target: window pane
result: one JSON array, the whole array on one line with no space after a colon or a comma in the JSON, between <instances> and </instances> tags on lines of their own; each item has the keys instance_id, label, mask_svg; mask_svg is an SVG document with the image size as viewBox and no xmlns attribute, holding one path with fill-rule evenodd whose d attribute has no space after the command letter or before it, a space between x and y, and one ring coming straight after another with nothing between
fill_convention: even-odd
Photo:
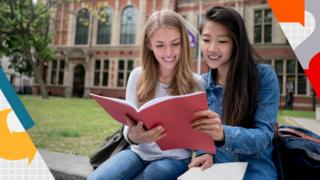
<instances>
[{"instance_id":1,"label":"window pane","mask_svg":"<svg viewBox=\"0 0 320 180\"><path fill-rule=\"evenodd\" d=\"M88 40L89 26L90 14L88 10L86 9L82 9L78 12L76 26L76 31L75 36L76 34L75 40L75 44L87 44Z\"/></svg>"},{"instance_id":2,"label":"window pane","mask_svg":"<svg viewBox=\"0 0 320 180\"><path fill-rule=\"evenodd\" d=\"M57 68L57 61L55 60L53 61L52 62L52 70L56 70Z\"/></svg>"},{"instance_id":3,"label":"window pane","mask_svg":"<svg viewBox=\"0 0 320 180\"><path fill-rule=\"evenodd\" d=\"M272 26L270 25L265 25L264 28L265 28L264 31L264 42L271 42L272 34Z\"/></svg>"},{"instance_id":4,"label":"window pane","mask_svg":"<svg viewBox=\"0 0 320 180\"><path fill-rule=\"evenodd\" d=\"M124 70L124 62L125 64L124 60L119 60L118 63L118 70Z\"/></svg>"},{"instance_id":5,"label":"window pane","mask_svg":"<svg viewBox=\"0 0 320 180\"><path fill-rule=\"evenodd\" d=\"M63 85L64 73L64 72L60 70L59 75L59 77L58 84Z\"/></svg>"},{"instance_id":6,"label":"window pane","mask_svg":"<svg viewBox=\"0 0 320 180\"><path fill-rule=\"evenodd\" d=\"M65 61L64 60L60 60L60 71L64 69L65 63Z\"/></svg>"},{"instance_id":7,"label":"window pane","mask_svg":"<svg viewBox=\"0 0 320 180\"><path fill-rule=\"evenodd\" d=\"M97 44L110 44L111 38L111 28L112 12L111 8L105 7L100 10L99 15L97 37Z\"/></svg>"},{"instance_id":8,"label":"window pane","mask_svg":"<svg viewBox=\"0 0 320 180\"><path fill-rule=\"evenodd\" d=\"M99 72L95 72L94 77L94 84L95 86L99 86L100 78L100 73Z\"/></svg>"},{"instance_id":9,"label":"window pane","mask_svg":"<svg viewBox=\"0 0 320 180\"><path fill-rule=\"evenodd\" d=\"M128 66L127 70L130 71L133 69L133 65L134 63L133 62L135 61L131 60L128 60Z\"/></svg>"},{"instance_id":10,"label":"window pane","mask_svg":"<svg viewBox=\"0 0 320 180\"><path fill-rule=\"evenodd\" d=\"M121 20L121 29L120 40L120 44L133 44L135 40L135 35L136 17L136 10L134 7L130 6L123 10Z\"/></svg>"},{"instance_id":11,"label":"window pane","mask_svg":"<svg viewBox=\"0 0 320 180\"><path fill-rule=\"evenodd\" d=\"M100 60L96 60L95 66L95 70L100 70Z\"/></svg>"},{"instance_id":12,"label":"window pane","mask_svg":"<svg viewBox=\"0 0 320 180\"><path fill-rule=\"evenodd\" d=\"M298 73L305 73L303 68L302 67L299 62L297 62L298 66Z\"/></svg>"},{"instance_id":13,"label":"window pane","mask_svg":"<svg viewBox=\"0 0 320 180\"><path fill-rule=\"evenodd\" d=\"M262 23L262 10L256 10L254 13L254 22L257 23Z\"/></svg>"},{"instance_id":14,"label":"window pane","mask_svg":"<svg viewBox=\"0 0 320 180\"><path fill-rule=\"evenodd\" d=\"M104 70L109 70L109 60L105 60L104 63Z\"/></svg>"},{"instance_id":15,"label":"window pane","mask_svg":"<svg viewBox=\"0 0 320 180\"><path fill-rule=\"evenodd\" d=\"M103 80L102 85L104 86L108 86L108 75L109 73L108 72L104 72L103 75Z\"/></svg>"},{"instance_id":16,"label":"window pane","mask_svg":"<svg viewBox=\"0 0 320 180\"><path fill-rule=\"evenodd\" d=\"M119 87L123 87L124 85L124 73L122 72L118 72L118 76L117 85Z\"/></svg>"},{"instance_id":17,"label":"window pane","mask_svg":"<svg viewBox=\"0 0 320 180\"><path fill-rule=\"evenodd\" d=\"M257 43L261 43L262 41L262 37L261 36L262 30L261 25L256 25L254 28L254 42Z\"/></svg>"},{"instance_id":18,"label":"window pane","mask_svg":"<svg viewBox=\"0 0 320 180\"><path fill-rule=\"evenodd\" d=\"M306 94L306 76L298 76L298 94Z\"/></svg>"},{"instance_id":19,"label":"window pane","mask_svg":"<svg viewBox=\"0 0 320 180\"><path fill-rule=\"evenodd\" d=\"M295 73L295 61L293 60L288 60L287 63L287 73Z\"/></svg>"},{"instance_id":20,"label":"window pane","mask_svg":"<svg viewBox=\"0 0 320 180\"><path fill-rule=\"evenodd\" d=\"M57 69L58 63L57 65L57 60L53 60L55 61L52 61L52 65L51 76L51 84L56 84Z\"/></svg>"},{"instance_id":21,"label":"window pane","mask_svg":"<svg viewBox=\"0 0 320 180\"><path fill-rule=\"evenodd\" d=\"M271 23L272 21L272 13L271 9L267 9L269 10L265 10L264 22L267 23Z\"/></svg>"},{"instance_id":22,"label":"window pane","mask_svg":"<svg viewBox=\"0 0 320 180\"><path fill-rule=\"evenodd\" d=\"M52 70L51 75L51 84L56 84L56 70Z\"/></svg>"},{"instance_id":23,"label":"window pane","mask_svg":"<svg viewBox=\"0 0 320 180\"><path fill-rule=\"evenodd\" d=\"M283 61L282 60L279 60L275 61L275 70L277 74L282 74L283 72Z\"/></svg>"}]
</instances>

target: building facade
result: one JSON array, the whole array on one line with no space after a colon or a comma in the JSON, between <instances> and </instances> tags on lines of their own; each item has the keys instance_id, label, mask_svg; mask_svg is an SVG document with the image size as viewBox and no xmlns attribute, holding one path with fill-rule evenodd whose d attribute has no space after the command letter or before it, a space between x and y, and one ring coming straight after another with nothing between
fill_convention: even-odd
<instances>
[{"instance_id":1,"label":"building facade","mask_svg":"<svg viewBox=\"0 0 320 180\"><path fill-rule=\"evenodd\" d=\"M312 89L294 53L285 37L266 0L150 0L84 0L80 2L58 4L55 13L55 19L52 28L54 35L54 46L58 51L58 57L56 61L48 62L44 71L49 94L69 97L73 96L80 97L87 97L90 92L124 99L127 79L133 68L139 66L141 59L140 51L143 27L146 20L154 11L166 8L176 11L195 27L199 25L203 13L211 7L216 5L232 7L240 13L245 20L250 41L257 52L266 62L274 66L278 76L281 93L281 106L284 106L284 99L287 92L287 84L292 84L295 98L294 107L298 109L312 109L313 103ZM197 70L197 45L192 49L194 60L194 70ZM204 72L208 69L202 60L201 65L201 71ZM33 89L35 94L39 91L36 84Z\"/></svg>"}]
</instances>

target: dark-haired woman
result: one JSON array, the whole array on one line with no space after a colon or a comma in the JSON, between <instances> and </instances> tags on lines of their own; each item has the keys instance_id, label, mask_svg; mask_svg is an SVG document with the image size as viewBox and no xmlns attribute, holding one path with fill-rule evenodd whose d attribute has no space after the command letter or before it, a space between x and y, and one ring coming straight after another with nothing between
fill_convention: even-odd
<instances>
[{"instance_id":1,"label":"dark-haired woman","mask_svg":"<svg viewBox=\"0 0 320 180\"><path fill-rule=\"evenodd\" d=\"M201 131L210 135L215 142L217 147L217 152L213 160L212 155L201 152L197 152L197 156L193 158L189 167L200 166L204 169L211 166L213 162L217 163L230 162L249 162L244 179L277 179L276 169L272 159L272 142L276 120L279 102L279 90L277 77L272 67L264 64L257 64L254 59L252 49L249 42L244 22L240 14L231 8L217 7L213 7L207 11L205 19L200 28L201 38L201 49L205 60L210 68L210 71L202 76L206 81L206 89L208 100L210 110L196 112L195 114L199 119L192 124L195 129Z\"/></svg>"}]
</instances>

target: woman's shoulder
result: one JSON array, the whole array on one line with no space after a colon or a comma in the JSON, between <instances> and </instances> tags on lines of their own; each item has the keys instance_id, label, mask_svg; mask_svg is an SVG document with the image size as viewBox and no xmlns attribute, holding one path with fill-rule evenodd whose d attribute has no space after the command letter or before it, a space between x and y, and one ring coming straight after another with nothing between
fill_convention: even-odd
<instances>
[{"instance_id":1,"label":"woman's shoulder","mask_svg":"<svg viewBox=\"0 0 320 180\"><path fill-rule=\"evenodd\" d=\"M142 70L142 66L140 66L135 68L134 68L131 73L136 74L141 74Z\"/></svg>"},{"instance_id":2,"label":"woman's shoulder","mask_svg":"<svg viewBox=\"0 0 320 180\"><path fill-rule=\"evenodd\" d=\"M259 74L260 80L266 80L275 79L276 75L276 74L273 67L271 65L267 64L257 64L256 66Z\"/></svg>"},{"instance_id":3,"label":"woman's shoulder","mask_svg":"<svg viewBox=\"0 0 320 180\"><path fill-rule=\"evenodd\" d=\"M201 79L202 79L200 75L193 72L192 75L193 73L193 78L197 81Z\"/></svg>"},{"instance_id":4,"label":"woman's shoulder","mask_svg":"<svg viewBox=\"0 0 320 180\"><path fill-rule=\"evenodd\" d=\"M260 88L265 89L271 89L275 90L279 89L279 84L277 76L274 69L271 65L263 64L259 64L258 63L257 68L259 75L259 83Z\"/></svg>"},{"instance_id":5,"label":"woman's shoulder","mask_svg":"<svg viewBox=\"0 0 320 180\"><path fill-rule=\"evenodd\" d=\"M204 90L205 88L205 81L202 77L202 76L195 73L193 73L193 77L196 82L200 87L201 90Z\"/></svg>"},{"instance_id":6,"label":"woman's shoulder","mask_svg":"<svg viewBox=\"0 0 320 180\"><path fill-rule=\"evenodd\" d=\"M135 68L131 71L130 76L135 77L140 77L140 76L142 72L142 67L140 66Z\"/></svg>"},{"instance_id":7,"label":"woman's shoulder","mask_svg":"<svg viewBox=\"0 0 320 180\"><path fill-rule=\"evenodd\" d=\"M135 84L137 82L141 75L142 71L142 67L137 67L131 71L128 81L128 83L133 84Z\"/></svg>"}]
</instances>

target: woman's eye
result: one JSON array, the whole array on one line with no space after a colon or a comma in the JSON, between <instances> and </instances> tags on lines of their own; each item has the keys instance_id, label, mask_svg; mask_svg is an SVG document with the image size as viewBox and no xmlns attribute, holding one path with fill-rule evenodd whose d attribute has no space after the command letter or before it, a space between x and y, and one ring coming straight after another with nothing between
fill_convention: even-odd
<instances>
[{"instance_id":1,"label":"woman's eye","mask_svg":"<svg viewBox=\"0 0 320 180\"><path fill-rule=\"evenodd\" d=\"M180 43L173 43L175 44L171 44L174 46L180 46Z\"/></svg>"},{"instance_id":2,"label":"woman's eye","mask_svg":"<svg viewBox=\"0 0 320 180\"><path fill-rule=\"evenodd\" d=\"M207 42L211 41L208 39L202 39L202 41Z\"/></svg>"},{"instance_id":3,"label":"woman's eye","mask_svg":"<svg viewBox=\"0 0 320 180\"><path fill-rule=\"evenodd\" d=\"M220 40L219 43L227 43L229 41L225 40Z\"/></svg>"},{"instance_id":4,"label":"woman's eye","mask_svg":"<svg viewBox=\"0 0 320 180\"><path fill-rule=\"evenodd\" d=\"M163 45L156 45L155 47L159 48L163 47Z\"/></svg>"}]
</instances>

